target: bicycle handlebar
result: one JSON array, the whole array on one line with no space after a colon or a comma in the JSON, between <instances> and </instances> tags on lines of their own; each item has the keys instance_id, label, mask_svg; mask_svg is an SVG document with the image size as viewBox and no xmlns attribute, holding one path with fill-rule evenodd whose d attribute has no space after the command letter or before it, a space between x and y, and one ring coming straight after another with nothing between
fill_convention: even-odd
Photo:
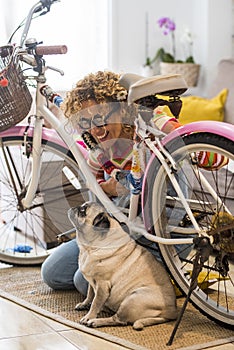
<instances>
[{"instance_id":1,"label":"bicycle handlebar","mask_svg":"<svg viewBox=\"0 0 234 350\"><path fill-rule=\"evenodd\" d=\"M30 10L26 19L20 43L20 49L18 53L20 60L32 66L34 70L40 74L44 73L43 67L45 67L45 62L41 57L45 55L49 55L66 54L67 52L67 45L57 45L47 46L41 45L37 46L38 42L34 39L30 39L26 40L31 23L34 14L39 12L40 16L45 14L50 11L51 5L60 0L41 0L35 4ZM33 59L30 55L35 57Z\"/></svg>"},{"instance_id":2,"label":"bicycle handlebar","mask_svg":"<svg viewBox=\"0 0 234 350\"><path fill-rule=\"evenodd\" d=\"M42 9L47 8L48 12L50 8L50 6L54 3L60 1L58 0L40 0L41 6L41 8L38 8L37 11L44 10Z\"/></svg>"},{"instance_id":3,"label":"bicycle handlebar","mask_svg":"<svg viewBox=\"0 0 234 350\"><path fill-rule=\"evenodd\" d=\"M50 11L50 8L52 4L60 0L40 0L36 5L36 7L34 7L33 13L37 13L43 11L45 9L46 9L45 12L46 10L45 14L46 12ZM40 15L44 14L44 12L42 12L42 14Z\"/></svg>"},{"instance_id":4,"label":"bicycle handlebar","mask_svg":"<svg viewBox=\"0 0 234 350\"><path fill-rule=\"evenodd\" d=\"M66 54L67 52L67 46L65 45L53 45L51 46L37 46L35 50L36 54L39 55L51 55L62 54Z\"/></svg>"},{"instance_id":5,"label":"bicycle handlebar","mask_svg":"<svg viewBox=\"0 0 234 350\"><path fill-rule=\"evenodd\" d=\"M30 27L33 16L36 13L41 12L40 16L41 15L43 15L50 11L50 9L51 5L60 0L42 0L38 2L30 9L30 10L26 19L26 20L21 38L20 43L20 47L23 47L25 41L27 37L28 32Z\"/></svg>"}]
</instances>

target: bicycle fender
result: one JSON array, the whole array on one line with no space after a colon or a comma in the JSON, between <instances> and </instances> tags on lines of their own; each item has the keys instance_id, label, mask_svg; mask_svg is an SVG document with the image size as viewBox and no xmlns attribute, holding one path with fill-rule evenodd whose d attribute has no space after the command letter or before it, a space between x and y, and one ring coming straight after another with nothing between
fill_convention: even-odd
<instances>
[{"instance_id":1,"label":"bicycle fender","mask_svg":"<svg viewBox=\"0 0 234 350\"><path fill-rule=\"evenodd\" d=\"M47 141L50 142L54 143L66 149L68 149L68 147L60 137L54 129L43 128L42 133L42 138ZM22 136L23 138L25 131L25 125L17 125L15 126L2 132L0 132L0 136L1 138L5 137L18 136ZM81 141L77 141L77 145L79 148L85 159L87 159L88 155L88 152L83 142ZM27 133L29 137L33 137L33 133L34 129L33 127L29 127L27 131Z\"/></svg>"},{"instance_id":2,"label":"bicycle fender","mask_svg":"<svg viewBox=\"0 0 234 350\"><path fill-rule=\"evenodd\" d=\"M214 134L225 137L231 140L232 141L234 141L234 125L229 123L212 121L198 121L200 122L195 122L187 124L176 129L167 135L163 138L162 143L164 145L179 136L182 137L187 134L195 133L200 132L206 132Z\"/></svg>"}]
</instances>

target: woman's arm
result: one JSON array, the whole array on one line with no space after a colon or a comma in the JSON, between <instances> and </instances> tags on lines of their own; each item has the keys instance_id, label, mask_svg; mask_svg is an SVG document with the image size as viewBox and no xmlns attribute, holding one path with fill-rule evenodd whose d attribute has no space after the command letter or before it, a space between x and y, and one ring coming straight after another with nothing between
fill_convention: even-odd
<instances>
[{"instance_id":1,"label":"woman's arm","mask_svg":"<svg viewBox=\"0 0 234 350\"><path fill-rule=\"evenodd\" d=\"M91 152L89 153L88 164L95 175L97 180L97 181L102 188L103 190L108 196L113 197L125 195L129 193L129 190L126 188L115 179L113 177L109 177L108 180L105 175L105 171L100 167L100 165Z\"/></svg>"}]
</instances>

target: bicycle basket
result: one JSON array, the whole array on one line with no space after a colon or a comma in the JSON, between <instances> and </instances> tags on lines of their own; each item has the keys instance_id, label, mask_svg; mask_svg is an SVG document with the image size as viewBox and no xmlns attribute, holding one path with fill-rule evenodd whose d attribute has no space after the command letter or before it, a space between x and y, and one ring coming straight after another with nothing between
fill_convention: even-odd
<instances>
[{"instance_id":1,"label":"bicycle basket","mask_svg":"<svg viewBox=\"0 0 234 350\"><path fill-rule=\"evenodd\" d=\"M25 81L18 59L15 54L14 45L7 45L0 48L0 131L4 131L22 121L28 114L31 108L32 98Z\"/></svg>"}]
</instances>

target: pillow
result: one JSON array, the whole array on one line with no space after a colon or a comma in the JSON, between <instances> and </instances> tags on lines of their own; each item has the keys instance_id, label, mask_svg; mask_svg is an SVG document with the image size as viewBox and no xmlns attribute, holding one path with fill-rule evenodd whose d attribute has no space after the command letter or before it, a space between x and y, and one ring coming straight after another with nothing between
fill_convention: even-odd
<instances>
[{"instance_id":1,"label":"pillow","mask_svg":"<svg viewBox=\"0 0 234 350\"><path fill-rule=\"evenodd\" d=\"M182 108L179 117L179 122L182 124L187 124L192 122L205 120L224 121L224 108L228 93L228 89L223 89L218 95L211 99L208 99L196 96L191 96L181 97L182 103ZM166 105L163 110L170 116L172 116L171 112Z\"/></svg>"},{"instance_id":2,"label":"pillow","mask_svg":"<svg viewBox=\"0 0 234 350\"><path fill-rule=\"evenodd\" d=\"M206 120L223 121L224 119L224 108L227 97L228 91L227 89L223 89L218 95L211 99L208 99L196 96L189 96L180 98L183 102L181 111L179 117L179 122L182 124L187 124L196 121Z\"/></svg>"}]
</instances>

